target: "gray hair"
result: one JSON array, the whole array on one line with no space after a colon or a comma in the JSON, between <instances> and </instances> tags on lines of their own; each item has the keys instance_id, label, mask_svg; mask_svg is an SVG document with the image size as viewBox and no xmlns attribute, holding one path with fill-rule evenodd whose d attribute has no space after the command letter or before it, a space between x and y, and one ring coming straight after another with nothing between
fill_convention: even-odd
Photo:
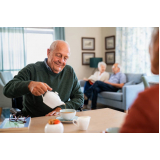
<instances>
[{"instance_id":1,"label":"gray hair","mask_svg":"<svg viewBox=\"0 0 160 160\"><path fill-rule=\"evenodd\" d=\"M153 27L153 31L158 32L159 31L159 27Z\"/></svg>"},{"instance_id":2,"label":"gray hair","mask_svg":"<svg viewBox=\"0 0 160 160\"><path fill-rule=\"evenodd\" d=\"M122 70L122 68L120 64L116 62L115 64L117 64L117 66L120 70L121 72ZM114 67L113 65L112 68Z\"/></svg>"},{"instance_id":3,"label":"gray hair","mask_svg":"<svg viewBox=\"0 0 160 160\"><path fill-rule=\"evenodd\" d=\"M57 40L53 42L50 46L50 50L55 50L57 45L59 42L63 42L66 43L69 49L69 53L70 51L70 47L68 43L68 42L61 40Z\"/></svg>"},{"instance_id":4,"label":"gray hair","mask_svg":"<svg viewBox=\"0 0 160 160\"><path fill-rule=\"evenodd\" d=\"M121 65L118 63L118 67L120 70L121 72L122 68Z\"/></svg>"},{"instance_id":5,"label":"gray hair","mask_svg":"<svg viewBox=\"0 0 160 160\"><path fill-rule=\"evenodd\" d=\"M159 27L153 27L152 30L152 40L155 41L156 39L158 34L156 33L159 32Z\"/></svg>"},{"instance_id":6,"label":"gray hair","mask_svg":"<svg viewBox=\"0 0 160 160\"><path fill-rule=\"evenodd\" d=\"M99 69L101 65L105 66L105 68L106 70L107 66L105 62L100 62L98 63L98 67Z\"/></svg>"}]
</instances>

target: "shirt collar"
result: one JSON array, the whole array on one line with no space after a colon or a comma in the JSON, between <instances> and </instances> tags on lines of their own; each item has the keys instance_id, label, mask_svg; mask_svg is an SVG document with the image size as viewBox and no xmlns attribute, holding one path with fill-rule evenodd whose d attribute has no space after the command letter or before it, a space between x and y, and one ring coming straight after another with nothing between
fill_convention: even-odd
<instances>
[{"instance_id":1,"label":"shirt collar","mask_svg":"<svg viewBox=\"0 0 160 160\"><path fill-rule=\"evenodd\" d=\"M46 58L45 57L44 62L48 70L51 70L49 71L53 72L49 66L48 66L47 62L48 58Z\"/></svg>"},{"instance_id":2,"label":"shirt collar","mask_svg":"<svg viewBox=\"0 0 160 160\"><path fill-rule=\"evenodd\" d=\"M121 73L121 71L115 74L113 72L113 75L117 75L117 74Z\"/></svg>"}]
</instances>

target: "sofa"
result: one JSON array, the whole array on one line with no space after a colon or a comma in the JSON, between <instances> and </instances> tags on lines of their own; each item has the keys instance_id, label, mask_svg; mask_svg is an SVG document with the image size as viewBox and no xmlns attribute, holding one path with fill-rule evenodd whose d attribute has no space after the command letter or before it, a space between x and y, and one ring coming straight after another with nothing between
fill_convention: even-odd
<instances>
[{"instance_id":1,"label":"sofa","mask_svg":"<svg viewBox=\"0 0 160 160\"><path fill-rule=\"evenodd\" d=\"M152 76L142 76L142 79L145 89L157 84L159 84L159 75L154 75Z\"/></svg>"},{"instance_id":2,"label":"sofa","mask_svg":"<svg viewBox=\"0 0 160 160\"><path fill-rule=\"evenodd\" d=\"M122 89L121 89L116 92L109 92L105 91L98 94L97 104L98 103L103 104L114 109L118 109L123 111L126 112L127 112L129 108L137 97L138 93L144 90L144 86L142 80L142 76L146 75L144 74L135 74L125 73L127 82L125 84ZM83 80L79 80L79 82L83 93L85 81ZM111 76L111 73L110 74Z\"/></svg>"}]
</instances>

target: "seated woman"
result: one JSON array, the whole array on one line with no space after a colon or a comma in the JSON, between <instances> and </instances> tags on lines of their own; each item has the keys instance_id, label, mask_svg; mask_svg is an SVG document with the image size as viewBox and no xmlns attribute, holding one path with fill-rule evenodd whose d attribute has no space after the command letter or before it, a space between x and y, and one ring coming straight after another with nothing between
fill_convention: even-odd
<instances>
[{"instance_id":1,"label":"seated woman","mask_svg":"<svg viewBox=\"0 0 160 160\"><path fill-rule=\"evenodd\" d=\"M99 71L96 71L93 76L92 74L88 79L84 78L85 79L82 79L86 81L84 87L84 92L88 90L93 84L95 81L100 80L98 81L103 81L103 82L108 80L109 78L109 73L105 71L107 67L106 63L104 62L100 62L99 61L98 66ZM88 99L86 99L85 101L84 99L84 104L83 109L86 109L88 104Z\"/></svg>"}]
</instances>

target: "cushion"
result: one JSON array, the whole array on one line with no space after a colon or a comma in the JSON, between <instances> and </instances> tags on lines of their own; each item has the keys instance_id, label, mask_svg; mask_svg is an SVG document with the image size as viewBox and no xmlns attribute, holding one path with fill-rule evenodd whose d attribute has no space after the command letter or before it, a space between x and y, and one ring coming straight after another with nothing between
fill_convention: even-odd
<instances>
[{"instance_id":1,"label":"cushion","mask_svg":"<svg viewBox=\"0 0 160 160\"><path fill-rule=\"evenodd\" d=\"M124 86L130 85L134 85L136 83L134 81L130 81L126 83L125 82Z\"/></svg>"},{"instance_id":2,"label":"cushion","mask_svg":"<svg viewBox=\"0 0 160 160\"><path fill-rule=\"evenodd\" d=\"M126 76L127 82L134 81L136 85L137 84L138 84L142 82L142 76L145 74L130 74L129 73L125 74Z\"/></svg>"}]
</instances>

